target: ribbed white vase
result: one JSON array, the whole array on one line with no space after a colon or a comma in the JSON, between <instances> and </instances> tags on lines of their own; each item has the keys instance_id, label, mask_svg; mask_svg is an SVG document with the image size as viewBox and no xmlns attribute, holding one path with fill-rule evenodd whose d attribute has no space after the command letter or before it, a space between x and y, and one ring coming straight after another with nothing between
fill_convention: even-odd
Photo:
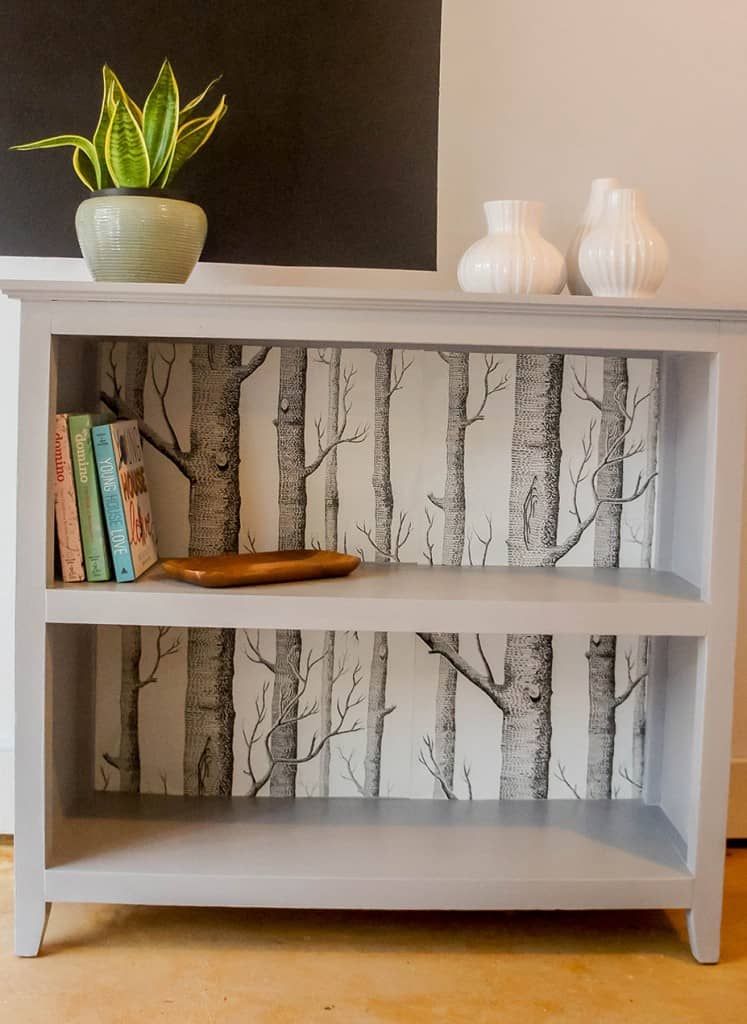
<instances>
[{"instance_id":1,"label":"ribbed white vase","mask_svg":"<svg viewBox=\"0 0 747 1024\"><path fill-rule=\"evenodd\" d=\"M610 190L618 188L620 184L617 178L597 178L592 180L589 198L581 220L574 234L566 254L567 277L568 291L574 295L592 295L591 290L581 274L579 263L579 253L581 244L591 231L597 227L603 215L606 197Z\"/></svg>"},{"instance_id":2,"label":"ribbed white vase","mask_svg":"<svg viewBox=\"0 0 747 1024\"><path fill-rule=\"evenodd\" d=\"M565 262L561 253L541 235L540 229L544 203L521 200L499 200L483 203L489 233L470 247L461 258L458 269L459 286L466 292L488 292L502 294L559 293L564 288L566 277Z\"/></svg>"},{"instance_id":3,"label":"ribbed white vase","mask_svg":"<svg viewBox=\"0 0 747 1024\"><path fill-rule=\"evenodd\" d=\"M648 217L643 196L638 189L612 189L607 193L604 212L596 228L589 233L581 244L579 256L580 270L593 295L607 297L652 297L661 285L668 265L668 246Z\"/></svg>"}]
</instances>

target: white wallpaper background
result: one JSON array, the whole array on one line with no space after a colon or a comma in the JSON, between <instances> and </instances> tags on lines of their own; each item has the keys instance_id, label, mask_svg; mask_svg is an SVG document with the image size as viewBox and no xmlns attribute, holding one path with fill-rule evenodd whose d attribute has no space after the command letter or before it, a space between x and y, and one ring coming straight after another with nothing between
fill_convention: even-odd
<instances>
[{"instance_id":1,"label":"white wallpaper background","mask_svg":"<svg viewBox=\"0 0 747 1024\"><path fill-rule=\"evenodd\" d=\"M405 369L390 406L391 472L394 535L402 516L400 560L406 562L440 561L444 516L427 497L444 493L449 367L437 352L394 352L393 381ZM445 795L429 769L428 742L434 736L439 660L418 636L389 633L389 659L383 732L379 795L424 798ZM481 418L467 427L465 447L465 563L507 564L508 513L515 400L516 356L497 354L489 383L500 388L488 397ZM240 549L272 550L278 546L278 468L276 427L280 350L276 347L240 388ZM368 350L342 349L341 371L350 377L348 433L364 432L363 441L338 445L339 546L373 561L375 551L367 534L373 530L374 380L375 354ZM185 630L171 630L167 639L179 647L159 664L156 680L139 692L140 790L146 792L183 793L188 642ZM588 745L589 636L553 638L552 727L547 797L585 796ZM482 691L460 673L456 693L453 796L496 799L500 788L502 713ZM356 667L358 705L346 717L346 727L361 726L329 741L329 796L360 796L364 785L367 694L374 639L371 634L337 633L334 644L338 667L346 651L347 667L334 692L347 693ZM566 356L563 369L558 540L574 529L571 471L577 472L591 423L596 423L590 467L596 466L599 410L580 397L576 374L593 394L602 394L603 359ZM274 658L275 634L255 632L247 622L248 634L237 632L233 668L233 795L248 794L247 749L264 684L271 688L272 673L257 661L256 648L268 662ZM144 396L145 421L161 434L169 431L156 387L163 391L170 359L174 358L164 405L181 447L188 449L191 411L191 345L152 345ZM120 786L116 758L120 743L120 629L100 630L97 693L97 786L114 790ZM189 483L165 457L146 444L146 457L161 555L187 554ZM633 769L634 695L616 710L612 796L639 796ZM316 420L326 427L329 368L310 348L306 381L306 462L318 452ZM626 446L628 450L645 441L652 363L646 359L627 359L629 409L636 391L641 399ZM640 566L645 498L623 504L619 565ZM324 545L325 465L308 477L306 545ZM320 661L310 672L303 706L311 713L298 724L298 751L304 754L321 728L314 704L319 700L323 666ZM468 416L474 416L483 400L486 363L483 354L470 354ZM298 766L295 796L320 795L321 754ZM497 682L501 681L506 640L497 621L494 635L482 637L483 652ZM615 667L619 694L629 684L625 656L629 651L635 673L639 647L638 637L619 637ZM111 392L113 376L124 387L128 346L120 342L102 370L103 387ZM594 523L559 564L593 565ZM647 464L645 449L624 460L623 493L632 493ZM308 632L302 637L302 664L325 651L325 634ZM156 630L144 629L141 677L146 677L155 658ZM475 636L460 636L459 651L474 665L481 663ZM579 486L581 518L594 507L588 477ZM266 767L266 755L261 741L252 750L255 777ZM242 360L247 363L256 349L245 348ZM268 783L256 795L270 796Z\"/></svg>"}]
</instances>

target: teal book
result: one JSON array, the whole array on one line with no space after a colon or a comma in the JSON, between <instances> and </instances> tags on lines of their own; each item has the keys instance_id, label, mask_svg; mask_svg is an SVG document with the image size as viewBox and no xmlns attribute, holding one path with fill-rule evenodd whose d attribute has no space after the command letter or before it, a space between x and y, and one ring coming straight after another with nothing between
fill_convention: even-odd
<instances>
[{"instance_id":1,"label":"teal book","mask_svg":"<svg viewBox=\"0 0 747 1024\"><path fill-rule=\"evenodd\" d=\"M91 437L91 427L105 421L108 417L85 414L69 415L68 423L73 469L87 580L100 582L111 579L111 568L104 515Z\"/></svg>"},{"instance_id":2,"label":"teal book","mask_svg":"<svg viewBox=\"0 0 747 1024\"><path fill-rule=\"evenodd\" d=\"M114 578L119 582L126 582L135 580L135 575L117 463L112 442L112 432L109 424L93 426L91 434L96 464L114 571Z\"/></svg>"}]
</instances>

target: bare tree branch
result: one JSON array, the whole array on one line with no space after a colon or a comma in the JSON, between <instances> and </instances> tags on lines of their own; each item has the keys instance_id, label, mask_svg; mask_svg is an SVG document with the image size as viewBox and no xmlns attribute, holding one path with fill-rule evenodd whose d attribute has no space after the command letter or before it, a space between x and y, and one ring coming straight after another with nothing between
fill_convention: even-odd
<instances>
[{"instance_id":1,"label":"bare tree branch","mask_svg":"<svg viewBox=\"0 0 747 1024\"><path fill-rule=\"evenodd\" d=\"M116 353L116 341L109 344L107 353L109 369L106 374L107 379L111 382L113 392L116 397L121 397L122 389L121 385L118 381L118 363L115 357Z\"/></svg>"},{"instance_id":2,"label":"bare tree branch","mask_svg":"<svg viewBox=\"0 0 747 1024\"><path fill-rule=\"evenodd\" d=\"M481 536L475 527L470 533L467 540L467 547L468 561L471 566L475 565L472 553L472 545L473 535L483 547L483 551L479 565L485 566L487 562L488 553L493 540L493 530L492 517L486 513L484 515L488 529L486 537Z\"/></svg>"},{"instance_id":3,"label":"bare tree branch","mask_svg":"<svg viewBox=\"0 0 747 1024\"><path fill-rule=\"evenodd\" d=\"M400 552L411 536L412 526L406 511L400 511L398 518L398 523L391 551L386 550L375 542L372 529L365 523L356 525L357 530L364 535L374 550L392 562L400 562Z\"/></svg>"},{"instance_id":4,"label":"bare tree branch","mask_svg":"<svg viewBox=\"0 0 747 1024\"><path fill-rule=\"evenodd\" d=\"M159 772L159 778L162 785L163 795L169 795L168 786L167 774L164 772Z\"/></svg>"},{"instance_id":5,"label":"bare tree branch","mask_svg":"<svg viewBox=\"0 0 747 1024\"><path fill-rule=\"evenodd\" d=\"M581 400L589 402L601 412L602 404L600 399L590 393L588 389L588 360L584 357L584 374L583 381L580 379L574 362L569 360L574 380L572 383L573 394Z\"/></svg>"},{"instance_id":6,"label":"bare tree branch","mask_svg":"<svg viewBox=\"0 0 747 1024\"><path fill-rule=\"evenodd\" d=\"M621 765L618 770L618 774L627 782L637 790L642 792L643 788L643 784L631 777L625 765Z\"/></svg>"},{"instance_id":7,"label":"bare tree branch","mask_svg":"<svg viewBox=\"0 0 747 1024\"><path fill-rule=\"evenodd\" d=\"M569 474L572 485L572 506L571 511L579 525L582 521L582 517L579 509L578 498L580 485L588 478L588 469L593 449L593 437L597 422L593 420L589 422L588 435L582 436L582 458L577 471L574 471L572 462L569 463Z\"/></svg>"},{"instance_id":8,"label":"bare tree branch","mask_svg":"<svg viewBox=\"0 0 747 1024\"><path fill-rule=\"evenodd\" d=\"M181 649L181 637L178 633L175 638L167 642L167 638L171 631L171 627L158 627L154 663L150 672L145 676L139 676L135 689L139 690L152 683L157 682L159 668L163 660L174 654ZM105 752L102 756L107 763L118 771L122 771L121 758Z\"/></svg>"},{"instance_id":9,"label":"bare tree branch","mask_svg":"<svg viewBox=\"0 0 747 1024\"><path fill-rule=\"evenodd\" d=\"M261 734L261 729L267 718L267 695L270 684L265 681L261 696L255 701L255 721L249 736L243 726L242 733L247 749L247 766L244 770L250 781L249 798L255 797L269 781L276 766L280 764L302 765L318 756L321 751L334 737L350 734L362 730L362 724L357 718L348 726L348 715L365 700L363 694L358 692L362 677L360 662L353 669L351 684L342 700L338 697L336 702L337 722L328 732L320 736L315 730L306 752L293 758L277 757L273 754L271 740L278 729L290 725L296 725L318 714L318 705L317 701L303 702L311 670L322 660L323 656L315 657L309 652L303 672L296 672L299 685L296 693L281 701L276 721ZM257 773L253 763L253 751L261 739L263 745L266 765L264 771Z\"/></svg>"},{"instance_id":10,"label":"bare tree branch","mask_svg":"<svg viewBox=\"0 0 747 1024\"><path fill-rule=\"evenodd\" d=\"M445 797L450 800L454 800L458 799L454 790L448 783L442 771L435 758L433 740L430 735L424 734L423 741L425 752L421 746L418 756L418 760L439 785Z\"/></svg>"},{"instance_id":11,"label":"bare tree branch","mask_svg":"<svg viewBox=\"0 0 747 1024\"><path fill-rule=\"evenodd\" d=\"M236 369L235 373L241 383L254 373L262 366L271 350L271 347L263 347L257 350L247 363Z\"/></svg>"},{"instance_id":12,"label":"bare tree branch","mask_svg":"<svg viewBox=\"0 0 747 1024\"><path fill-rule=\"evenodd\" d=\"M434 566L434 544L432 538L432 531L435 518L426 504L425 509L425 515L427 523L425 538L426 551L423 552L423 555L426 559L429 565Z\"/></svg>"},{"instance_id":13,"label":"bare tree branch","mask_svg":"<svg viewBox=\"0 0 747 1024\"><path fill-rule=\"evenodd\" d=\"M638 675L634 677L632 652L629 649L625 654L628 684L623 692L615 698L614 707L616 708L623 704L631 695L635 689L648 675L648 671L645 670Z\"/></svg>"},{"instance_id":14,"label":"bare tree branch","mask_svg":"<svg viewBox=\"0 0 747 1024\"><path fill-rule=\"evenodd\" d=\"M353 754L347 755L338 746L338 752L342 760L346 767L346 772L341 777L346 781L351 782L360 796L366 796L365 791L363 786L355 774L355 767L352 762Z\"/></svg>"},{"instance_id":15,"label":"bare tree branch","mask_svg":"<svg viewBox=\"0 0 747 1024\"><path fill-rule=\"evenodd\" d=\"M467 418L466 425L470 426L476 422L484 419L484 411L491 396L505 389L508 384L509 376L505 374L495 382L491 379L501 365L501 361L493 354L484 355L485 371L483 381L483 392L481 402L477 410L473 416Z\"/></svg>"},{"instance_id":16,"label":"bare tree branch","mask_svg":"<svg viewBox=\"0 0 747 1024\"><path fill-rule=\"evenodd\" d=\"M251 530L247 526L246 533L246 538L242 543L242 548L249 553L256 553L256 536L252 534Z\"/></svg>"},{"instance_id":17,"label":"bare tree branch","mask_svg":"<svg viewBox=\"0 0 747 1024\"><path fill-rule=\"evenodd\" d=\"M462 768L463 776L467 788L469 800L473 800L473 790L471 776L472 769L470 764L464 760Z\"/></svg>"},{"instance_id":18,"label":"bare tree branch","mask_svg":"<svg viewBox=\"0 0 747 1024\"><path fill-rule=\"evenodd\" d=\"M154 663L150 672L145 677L141 677L138 682L138 690L152 683L157 682L157 674L162 661L176 653L181 649L181 635L177 634L176 637L167 642L167 638L172 631L170 627L158 627Z\"/></svg>"},{"instance_id":19,"label":"bare tree branch","mask_svg":"<svg viewBox=\"0 0 747 1024\"><path fill-rule=\"evenodd\" d=\"M106 791L108 790L111 778L110 773L106 772L102 765L99 765L99 771L101 775L103 784L103 790ZM104 755L104 759L106 760L106 755Z\"/></svg>"},{"instance_id":20,"label":"bare tree branch","mask_svg":"<svg viewBox=\"0 0 747 1024\"><path fill-rule=\"evenodd\" d=\"M623 516L623 526L628 530L628 537L626 538L629 542L642 547L643 545L643 537L641 528L633 525Z\"/></svg>"},{"instance_id":21,"label":"bare tree branch","mask_svg":"<svg viewBox=\"0 0 747 1024\"><path fill-rule=\"evenodd\" d=\"M492 670L486 658L479 635L477 639L478 648L485 671L481 672L469 663L464 656L449 643L442 634L424 633L417 633L418 637L423 641L431 653L443 657L466 678L481 690L502 710L504 709L503 695L505 690L505 685L496 683Z\"/></svg>"},{"instance_id":22,"label":"bare tree branch","mask_svg":"<svg viewBox=\"0 0 747 1024\"><path fill-rule=\"evenodd\" d=\"M166 399L170 386L174 366L176 359L176 346L173 342L170 347L170 355L164 355L161 347L154 347L154 352L151 364L151 373L152 383L158 399L162 416L167 429L171 445L178 450L182 450L180 445L167 408ZM163 383L159 383L157 368L159 361L166 367Z\"/></svg>"},{"instance_id":23,"label":"bare tree branch","mask_svg":"<svg viewBox=\"0 0 747 1024\"><path fill-rule=\"evenodd\" d=\"M604 455L592 472L589 480L594 503L591 513L584 518L580 518L580 514L577 510L577 499L574 493L574 513L578 517L577 524L564 541L548 551L548 564L555 564L577 544L584 533L595 520L601 507L605 504L625 504L635 501L643 495L657 475L656 470L643 479L643 474L639 473L632 493L617 498L600 496L597 486L600 474L607 467L624 461L641 453L644 449L643 441L638 441L626 450L626 443L634 427L636 414L641 404L649 398L651 391L642 394L636 389L633 396L630 410L620 400L617 405L624 417L626 425L617 437L607 438ZM588 449L585 443L584 452Z\"/></svg>"},{"instance_id":24,"label":"bare tree branch","mask_svg":"<svg viewBox=\"0 0 747 1024\"><path fill-rule=\"evenodd\" d=\"M352 408L350 398L353 389L356 372L355 367L350 367L343 371L343 388L341 399L342 413L337 432L326 444L324 438L325 429L320 416L315 421L315 426L317 437L318 453L314 460L304 468L304 475L308 477L314 473L333 450L343 444L359 444L366 440L368 433L368 426L360 424L353 429L352 433L347 434L350 413Z\"/></svg>"},{"instance_id":25,"label":"bare tree branch","mask_svg":"<svg viewBox=\"0 0 747 1024\"><path fill-rule=\"evenodd\" d=\"M291 671L297 681L305 690L308 684L310 675L314 667L322 662L328 653L328 649L326 644L318 656L314 656L313 650L307 653L305 664L303 668L297 669L290 665ZM343 662L346 660L344 655Z\"/></svg>"},{"instance_id":26,"label":"bare tree branch","mask_svg":"<svg viewBox=\"0 0 747 1024\"><path fill-rule=\"evenodd\" d=\"M569 789L576 799L582 799L577 787L570 782L566 774L565 767L559 762L555 776L558 780L565 784L568 789Z\"/></svg>"},{"instance_id":27,"label":"bare tree branch","mask_svg":"<svg viewBox=\"0 0 747 1024\"><path fill-rule=\"evenodd\" d=\"M276 671L275 663L268 660L262 653L260 649L260 643L259 630L256 631L256 640L252 640L251 635L247 629L243 631L248 650L244 653L249 661L255 664L261 665L274 675Z\"/></svg>"},{"instance_id":28,"label":"bare tree branch","mask_svg":"<svg viewBox=\"0 0 747 1024\"><path fill-rule=\"evenodd\" d=\"M389 399L393 396L395 392L402 389L403 384L403 380L408 369L412 366L413 361L412 357L408 362L406 358L405 350L399 350L396 354L393 361L391 385L389 392ZM399 366L396 362L396 355L399 355Z\"/></svg>"},{"instance_id":29,"label":"bare tree branch","mask_svg":"<svg viewBox=\"0 0 747 1024\"><path fill-rule=\"evenodd\" d=\"M117 396L101 392L100 400L120 418L136 420L142 438L177 467L188 480L193 481L192 459L190 453L183 451L163 438L146 423L127 402Z\"/></svg>"}]
</instances>

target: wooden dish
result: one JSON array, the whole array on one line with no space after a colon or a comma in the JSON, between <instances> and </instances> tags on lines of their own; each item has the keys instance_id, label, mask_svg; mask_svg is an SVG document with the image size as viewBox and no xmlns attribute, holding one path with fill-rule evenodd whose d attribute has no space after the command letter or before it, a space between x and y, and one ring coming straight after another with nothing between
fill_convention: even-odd
<instances>
[{"instance_id":1,"label":"wooden dish","mask_svg":"<svg viewBox=\"0 0 747 1024\"><path fill-rule=\"evenodd\" d=\"M307 549L164 559L159 563L166 574L189 583L204 587L226 587L286 582L345 576L351 573L360 563L360 557L337 552Z\"/></svg>"}]
</instances>

